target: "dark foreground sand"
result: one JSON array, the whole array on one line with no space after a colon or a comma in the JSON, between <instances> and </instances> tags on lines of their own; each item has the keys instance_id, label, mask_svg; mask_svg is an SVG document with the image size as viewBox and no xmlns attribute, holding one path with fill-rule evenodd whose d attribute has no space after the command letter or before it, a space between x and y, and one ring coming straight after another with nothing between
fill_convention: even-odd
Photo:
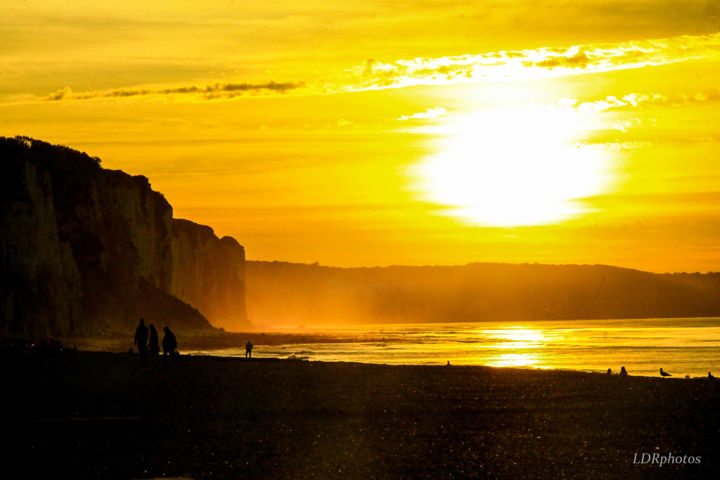
<instances>
[{"instance_id":1,"label":"dark foreground sand","mask_svg":"<svg viewBox=\"0 0 720 480\"><path fill-rule=\"evenodd\" d=\"M720 469L720 381L621 377L585 373L461 367L384 366L284 361L182 357L174 364L139 368L137 357L126 354L82 353L51 356L3 354L0 369L3 444L0 469L3 478L144 478L179 475L194 478L320 478L598 478L709 478ZM632 465L635 452L701 456L700 465Z\"/></svg>"}]
</instances>

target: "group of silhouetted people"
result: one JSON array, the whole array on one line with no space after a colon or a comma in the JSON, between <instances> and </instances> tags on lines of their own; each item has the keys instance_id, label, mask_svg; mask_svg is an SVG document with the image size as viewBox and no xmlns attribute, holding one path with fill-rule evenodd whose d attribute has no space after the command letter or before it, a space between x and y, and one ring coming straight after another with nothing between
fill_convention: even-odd
<instances>
[{"instance_id":1,"label":"group of silhouetted people","mask_svg":"<svg viewBox=\"0 0 720 480\"><path fill-rule=\"evenodd\" d=\"M628 373L625 367L623 366L622 366L619 374L621 377L625 377L628 376ZM612 375L612 373L613 373L611 368L608 368L607 373L607 375Z\"/></svg>"},{"instance_id":2,"label":"group of silhouetted people","mask_svg":"<svg viewBox=\"0 0 720 480\"><path fill-rule=\"evenodd\" d=\"M145 326L145 321L141 318L135 333L134 342L137 347L140 358L141 365L147 365L149 352L150 361L154 363L158 360L160 348L158 332L152 323L149 328ZM172 359L177 356L177 341L175 336L167 326L163 327L164 335L162 342L163 353L163 357L167 359Z\"/></svg>"}]
</instances>

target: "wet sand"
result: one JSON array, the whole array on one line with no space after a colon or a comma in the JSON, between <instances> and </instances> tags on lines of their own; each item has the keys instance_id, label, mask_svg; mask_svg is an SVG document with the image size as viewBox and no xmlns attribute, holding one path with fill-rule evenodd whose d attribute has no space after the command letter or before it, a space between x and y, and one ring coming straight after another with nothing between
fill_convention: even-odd
<instances>
[{"instance_id":1,"label":"wet sand","mask_svg":"<svg viewBox=\"0 0 720 480\"><path fill-rule=\"evenodd\" d=\"M48 356L4 353L0 365L0 381L4 389L0 419L4 440L0 468L10 478L149 478L161 476L199 478L434 478L706 478L720 469L720 381L623 377L587 373L470 367L389 366L271 360L181 357L176 363L139 367L137 355L81 352ZM700 457L700 465L633 465L634 454L653 453Z\"/></svg>"}]
</instances>

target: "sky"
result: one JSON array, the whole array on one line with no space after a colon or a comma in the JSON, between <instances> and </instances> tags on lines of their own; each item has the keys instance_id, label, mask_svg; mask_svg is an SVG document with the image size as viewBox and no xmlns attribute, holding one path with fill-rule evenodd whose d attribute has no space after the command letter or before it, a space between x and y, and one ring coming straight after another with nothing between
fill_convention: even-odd
<instances>
[{"instance_id":1,"label":"sky","mask_svg":"<svg viewBox=\"0 0 720 480\"><path fill-rule=\"evenodd\" d=\"M22 135L72 147L101 158L105 167L143 175L173 204L175 216L212 226L219 236L232 235L246 247L248 259L308 262L342 266L406 264L427 265L502 262L607 264L660 272L720 270L720 12L720 3L714 0L607 0L353 1L105 1L5 0L0 25L0 136Z\"/></svg>"}]
</instances>

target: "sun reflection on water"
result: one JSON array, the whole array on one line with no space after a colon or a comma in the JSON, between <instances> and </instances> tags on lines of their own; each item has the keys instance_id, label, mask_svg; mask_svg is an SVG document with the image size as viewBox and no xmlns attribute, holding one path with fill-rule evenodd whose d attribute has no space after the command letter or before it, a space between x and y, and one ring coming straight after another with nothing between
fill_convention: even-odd
<instances>
[{"instance_id":1,"label":"sun reflection on water","mask_svg":"<svg viewBox=\"0 0 720 480\"><path fill-rule=\"evenodd\" d=\"M541 355L537 353L537 350L543 348L547 339L541 330L524 327L514 326L501 329L483 331L483 334L487 335L496 340L496 342L486 346L491 349L513 350L513 353L504 353L497 355L491 355L485 359L484 363L489 366L502 367L540 367ZM534 352L526 352L531 349Z\"/></svg>"},{"instance_id":2,"label":"sun reflection on water","mask_svg":"<svg viewBox=\"0 0 720 480\"><path fill-rule=\"evenodd\" d=\"M505 353L492 358L486 365L496 367L516 367L537 366L539 360L537 355L528 353Z\"/></svg>"},{"instance_id":3,"label":"sun reflection on water","mask_svg":"<svg viewBox=\"0 0 720 480\"><path fill-rule=\"evenodd\" d=\"M491 333L496 337L514 342L523 343L536 343L544 341L545 337L542 332L542 331L530 329L525 327L511 327L501 330L488 330L487 333Z\"/></svg>"},{"instance_id":4,"label":"sun reflection on water","mask_svg":"<svg viewBox=\"0 0 720 480\"><path fill-rule=\"evenodd\" d=\"M659 365L680 377L687 375L707 377L707 371L720 371L720 318L696 319L681 318L636 320L621 319L588 321L576 320L515 324L511 322L381 325L315 331L319 334L332 334L352 341L308 343L291 343L280 345L257 345L258 357L307 359L314 361L426 365L485 365L495 367L546 369L569 369L605 373L611 366L614 372L624 365L632 375L657 376ZM187 351L196 355L244 356L245 348L232 348L227 350Z\"/></svg>"}]
</instances>

